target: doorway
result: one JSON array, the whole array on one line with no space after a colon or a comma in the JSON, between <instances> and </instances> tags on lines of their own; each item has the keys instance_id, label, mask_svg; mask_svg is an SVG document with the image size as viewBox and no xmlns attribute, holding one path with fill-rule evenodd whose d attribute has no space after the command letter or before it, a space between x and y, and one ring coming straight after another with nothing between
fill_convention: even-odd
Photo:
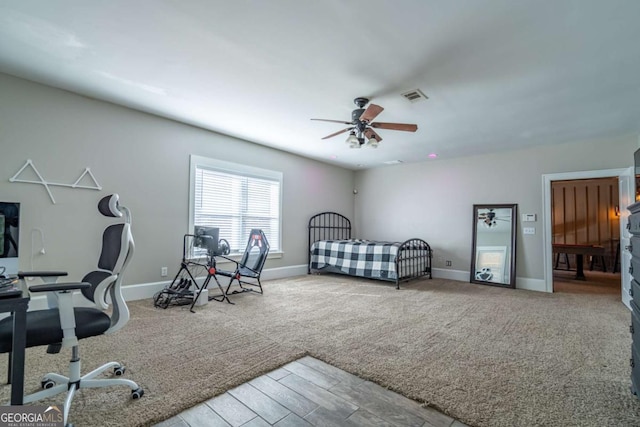
<instances>
[{"instance_id":1,"label":"doorway","mask_svg":"<svg viewBox=\"0 0 640 427\"><path fill-rule=\"evenodd\" d=\"M590 179L551 181L552 244L554 254L553 267L553 292L588 293L620 293L620 234L619 181L617 176ZM585 251L580 253L573 251Z\"/></svg>"},{"instance_id":2,"label":"doorway","mask_svg":"<svg viewBox=\"0 0 640 427\"><path fill-rule=\"evenodd\" d=\"M553 229L553 213L552 182L559 181L585 180L603 178L618 178L618 196L617 205L619 209L619 218L618 216L620 247L623 248L628 245L629 236L625 227L628 215L626 207L632 203L633 187L632 177L633 168L607 170L572 172L543 175L543 197L544 201L543 224L543 243L545 278L545 287L547 292L554 292L554 270L556 257L553 253L552 246L554 242ZM621 285L619 289L622 301L628 306L629 300L628 294L629 280L628 275L620 274L620 279L616 282ZM619 264L617 271L623 272L628 270L629 262L629 255L622 249L619 255ZM588 274L596 273L589 270L591 262L585 262L584 267ZM599 271L596 275L600 275Z\"/></svg>"}]
</instances>

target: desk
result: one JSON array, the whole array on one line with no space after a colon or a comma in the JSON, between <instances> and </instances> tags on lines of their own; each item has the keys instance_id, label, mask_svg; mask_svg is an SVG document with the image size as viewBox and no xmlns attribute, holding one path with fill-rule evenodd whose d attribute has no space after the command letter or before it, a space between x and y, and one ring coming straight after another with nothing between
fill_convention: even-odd
<instances>
[{"instance_id":1,"label":"desk","mask_svg":"<svg viewBox=\"0 0 640 427\"><path fill-rule=\"evenodd\" d=\"M590 245L557 244L556 244L552 244L553 253L557 253L572 254L576 255L576 273L575 280L586 280L584 273L584 255L599 256L603 256L605 252L604 246Z\"/></svg>"},{"instance_id":2,"label":"desk","mask_svg":"<svg viewBox=\"0 0 640 427\"><path fill-rule=\"evenodd\" d=\"M24 393L24 369L26 338L26 315L29 299L28 293L16 296L2 298L2 292L0 292L0 312L14 312L13 325L12 352L10 358L9 375L8 382L12 385L11 390L11 405L22 405Z\"/></svg>"}]
</instances>

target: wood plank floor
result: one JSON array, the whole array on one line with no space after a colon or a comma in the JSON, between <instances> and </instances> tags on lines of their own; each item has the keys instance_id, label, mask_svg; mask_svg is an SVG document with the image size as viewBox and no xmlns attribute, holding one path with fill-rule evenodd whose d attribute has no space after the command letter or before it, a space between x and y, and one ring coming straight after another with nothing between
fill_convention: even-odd
<instances>
[{"instance_id":1,"label":"wood plank floor","mask_svg":"<svg viewBox=\"0 0 640 427\"><path fill-rule=\"evenodd\" d=\"M431 408L422 407L416 402L371 382L364 380L312 357L305 357L239 386L198 406L189 409L174 417L156 425L156 427L207 427L230 426L255 427L274 426L278 427L301 426L358 426L395 427L404 426L427 427L464 427L464 424Z\"/></svg>"}]
</instances>

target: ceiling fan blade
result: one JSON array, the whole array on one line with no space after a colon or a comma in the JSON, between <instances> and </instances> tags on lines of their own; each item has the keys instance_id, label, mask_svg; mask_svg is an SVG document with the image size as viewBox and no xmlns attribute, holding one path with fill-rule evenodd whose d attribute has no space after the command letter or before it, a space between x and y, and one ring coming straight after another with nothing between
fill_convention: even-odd
<instances>
[{"instance_id":1,"label":"ceiling fan blade","mask_svg":"<svg viewBox=\"0 0 640 427\"><path fill-rule=\"evenodd\" d=\"M371 103L361 115L359 119L359 120L367 122L371 122L374 118L384 110L384 108L380 106Z\"/></svg>"},{"instance_id":2,"label":"ceiling fan blade","mask_svg":"<svg viewBox=\"0 0 640 427\"><path fill-rule=\"evenodd\" d=\"M374 122L369 125L374 128L394 130L414 132L418 129L416 124L391 123L378 122Z\"/></svg>"},{"instance_id":3,"label":"ceiling fan blade","mask_svg":"<svg viewBox=\"0 0 640 427\"><path fill-rule=\"evenodd\" d=\"M350 124L348 125L353 124L352 122L348 122L339 120L321 119L315 119L313 118L309 120L320 121L331 122L335 123Z\"/></svg>"},{"instance_id":4,"label":"ceiling fan blade","mask_svg":"<svg viewBox=\"0 0 640 427\"><path fill-rule=\"evenodd\" d=\"M327 139L335 136L353 129L353 127L349 127L329 135L322 138L320 139Z\"/></svg>"},{"instance_id":5,"label":"ceiling fan blade","mask_svg":"<svg viewBox=\"0 0 640 427\"><path fill-rule=\"evenodd\" d=\"M367 128L364 132L365 137L368 139L372 138L372 137L378 142L380 142L382 139L373 129L369 128Z\"/></svg>"}]
</instances>

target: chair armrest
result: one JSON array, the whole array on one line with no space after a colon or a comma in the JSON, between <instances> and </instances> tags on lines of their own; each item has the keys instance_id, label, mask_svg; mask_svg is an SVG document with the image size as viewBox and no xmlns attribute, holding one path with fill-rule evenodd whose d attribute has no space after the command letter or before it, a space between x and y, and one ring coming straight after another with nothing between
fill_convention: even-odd
<instances>
[{"instance_id":1,"label":"chair armrest","mask_svg":"<svg viewBox=\"0 0 640 427\"><path fill-rule=\"evenodd\" d=\"M238 268L244 268L256 274L260 273L256 270L246 266L247 265L245 265L238 263Z\"/></svg>"},{"instance_id":2,"label":"chair armrest","mask_svg":"<svg viewBox=\"0 0 640 427\"><path fill-rule=\"evenodd\" d=\"M56 292L47 294L49 309L53 309L57 308L60 321L60 326L63 332L62 347L66 348L70 348L78 345L78 340L75 329L76 328L74 304L73 303L73 293L70 291L88 288L92 285L85 282L68 282L66 283L50 283L32 286L28 289L32 292Z\"/></svg>"},{"instance_id":3,"label":"chair armrest","mask_svg":"<svg viewBox=\"0 0 640 427\"><path fill-rule=\"evenodd\" d=\"M228 261L235 263L236 265L240 265L241 264L237 261L226 256L222 255L215 255L214 258L222 258Z\"/></svg>"},{"instance_id":4,"label":"chair armrest","mask_svg":"<svg viewBox=\"0 0 640 427\"><path fill-rule=\"evenodd\" d=\"M24 272L20 271L19 273L18 271L18 278L23 279L21 278L32 277L56 277L67 276L68 274L67 272L61 271L36 271Z\"/></svg>"},{"instance_id":5,"label":"chair armrest","mask_svg":"<svg viewBox=\"0 0 640 427\"><path fill-rule=\"evenodd\" d=\"M91 284L84 282L67 282L69 283L64 283L46 284L36 285L29 287L29 291L34 292L40 292L63 291L78 290L88 288L92 285Z\"/></svg>"},{"instance_id":6,"label":"chair armrest","mask_svg":"<svg viewBox=\"0 0 640 427\"><path fill-rule=\"evenodd\" d=\"M229 258L223 255L216 255L216 259L218 257L223 258L232 262L236 264L236 272L242 268L245 268L255 274L260 274L260 272L250 267L248 267L239 261Z\"/></svg>"},{"instance_id":7,"label":"chair armrest","mask_svg":"<svg viewBox=\"0 0 640 427\"><path fill-rule=\"evenodd\" d=\"M237 261L222 255L216 255L215 258L222 258L236 264L236 269L243 268L245 268L256 274L260 273L256 270L246 266L247 265L240 263L242 262Z\"/></svg>"}]
</instances>

